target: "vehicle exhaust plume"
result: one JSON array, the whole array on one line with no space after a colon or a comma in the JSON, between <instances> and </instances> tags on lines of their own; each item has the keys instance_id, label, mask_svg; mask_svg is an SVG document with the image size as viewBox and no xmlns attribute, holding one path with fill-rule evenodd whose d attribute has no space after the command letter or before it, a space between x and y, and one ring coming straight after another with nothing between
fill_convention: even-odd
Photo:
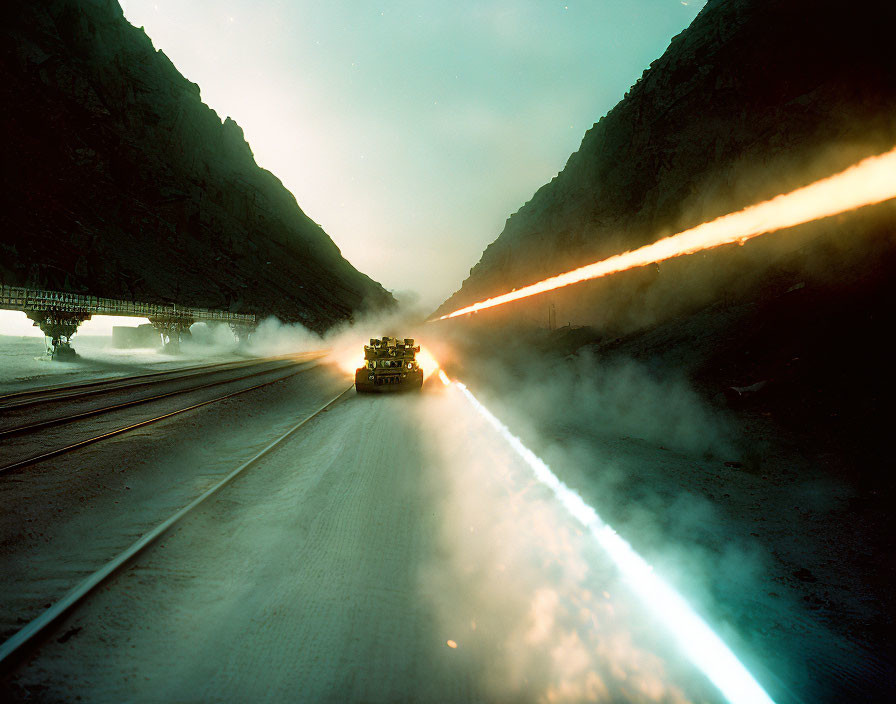
<instances>
[{"instance_id":1,"label":"vehicle exhaust plume","mask_svg":"<svg viewBox=\"0 0 896 704\"><path fill-rule=\"evenodd\" d=\"M752 238L896 198L896 148L886 153L865 159L844 171L788 193L724 216L634 250L628 251L495 297L478 302L431 320L443 320L494 307L559 288L728 244L743 244Z\"/></svg>"},{"instance_id":2,"label":"vehicle exhaust plume","mask_svg":"<svg viewBox=\"0 0 896 704\"><path fill-rule=\"evenodd\" d=\"M646 607L665 627L688 658L718 689L731 704L773 704L773 700L722 640L674 589L653 571L652 567L610 526L602 520L593 507L586 503L579 494L562 482L546 463L528 448L461 383L451 379L440 368L438 376L444 386L459 392L477 412L510 446L518 457L524 461L539 482L549 490L568 514L582 525L610 558L632 591Z\"/></svg>"}]
</instances>

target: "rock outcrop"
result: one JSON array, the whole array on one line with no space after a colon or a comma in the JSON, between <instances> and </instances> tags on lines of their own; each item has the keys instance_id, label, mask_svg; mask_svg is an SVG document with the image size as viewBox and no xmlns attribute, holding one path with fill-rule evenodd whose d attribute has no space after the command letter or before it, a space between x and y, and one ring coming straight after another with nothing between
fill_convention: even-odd
<instances>
[{"instance_id":1,"label":"rock outcrop","mask_svg":"<svg viewBox=\"0 0 896 704\"><path fill-rule=\"evenodd\" d=\"M46 287L135 300L172 302L281 317L320 330L363 309L392 305L392 296L345 260L327 234L302 212L293 196L272 173L258 167L240 127L229 117L223 121L201 101L199 86L184 78L164 53L155 49L143 30L129 25L115 0L56 0L36 3L20 1L5 10L2 34L2 124L5 140L0 277L7 284Z\"/></svg>"},{"instance_id":2,"label":"rock outcrop","mask_svg":"<svg viewBox=\"0 0 896 704\"><path fill-rule=\"evenodd\" d=\"M508 220L502 234L487 248L463 285L438 311L440 315L479 300L648 242L838 171L864 157L888 150L896 144L896 56L891 49L890 27L896 26L896 5L888 0L873 0L853 6L826 0L710 0L689 28L674 38L665 53L647 69L621 102L586 133L579 150L570 157L563 171ZM689 293L676 283L632 315L633 299L650 300L654 273L643 271L615 278L614 290L591 283L571 294L559 294L557 319L626 328L657 320L645 310L664 306L670 297L703 304L731 284L731 278ZM751 267L749 261L730 266L732 256L766 262L777 256L758 241L743 248L747 253L711 255L708 259L720 269L738 269L740 276ZM693 263L662 266L693 278ZM549 305L545 297L530 309ZM547 321L544 309L536 314Z\"/></svg>"}]
</instances>

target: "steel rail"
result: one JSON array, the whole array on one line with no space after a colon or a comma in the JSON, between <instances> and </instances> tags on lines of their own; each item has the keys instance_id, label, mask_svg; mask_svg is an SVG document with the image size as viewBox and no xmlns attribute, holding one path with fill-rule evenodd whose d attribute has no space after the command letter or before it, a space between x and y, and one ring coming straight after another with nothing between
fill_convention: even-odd
<instances>
[{"instance_id":1,"label":"steel rail","mask_svg":"<svg viewBox=\"0 0 896 704\"><path fill-rule=\"evenodd\" d=\"M316 411L292 427L271 443L189 504L140 538L128 548L85 579L55 603L0 645L0 671L8 671L13 665L17 655L21 655L24 647L35 642L41 635L45 633L93 591L166 533L188 514L218 492L310 421L336 403L352 389L351 385Z\"/></svg>"},{"instance_id":2,"label":"steel rail","mask_svg":"<svg viewBox=\"0 0 896 704\"><path fill-rule=\"evenodd\" d=\"M116 410L146 403L177 395L234 382L268 373L275 372L303 362L288 362L277 367L255 371L251 373L228 379L224 379L182 389L178 389L153 396L121 402L119 403L66 416L59 417L26 425L0 430L0 439L11 436L38 430L99 415ZM214 373L229 370L218 370Z\"/></svg>"},{"instance_id":3,"label":"steel rail","mask_svg":"<svg viewBox=\"0 0 896 704\"><path fill-rule=\"evenodd\" d=\"M311 368L305 367L280 377L212 399L201 402L193 405L120 428L80 441L59 449L53 450L0 467L0 475L41 461L73 451L80 448L165 419L220 401L290 378Z\"/></svg>"},{"instance_id":4,"label":"steel rail","mask_svg":"<svg viewBox=\"0 0 896 704\"><path fill-rule=\"evenodd\" d=\"M59 393L8 405L0 406L0 412L15 410L23 408L55 403L123 390L183 380L205 375L210 375L268 363L274 360L259 359L251 361L243 361L223 367L217 366L213 368L202 368L183 374L166 378L145 380L125 384L104 386L99 388L71 393Z\"/></svg>"},{"instance_id":5,"label":"steel rail","mask_svg":"<svg viewBox=\"0 0 896 704\"><path fill-rule=\"evenodd\" d=\"M10 411L19 409L86 397L121 390L185 379L204 374L211 374L251 366L253 362L244 361L237 363L232 363L228 366L218 365L197 369L178 375L171 373L164 378L145 379L127 383L115 384L111 383L102 385L96 384L87 385L98 387L82 391L76 388L60 389L54 392L48 392L40 396L9 404L0 406L0 412Z\"/></svg>"},{"instance_id":6,"label":"steel rail","mask_svg":"<svg viewBox=\"0 0 896 704\"><path fill-rule=\"evenodd\" d=\"M206 369L228 365L234 362L221 362L209 365L198 365L142 374L108 378L71 384L48 385L35 388L11 392L0 396L0 403L10 399L22 398L44 394L51 394L95 386L99 386L116 382L153 377L187 371Z\"/></svg>"},{"instance_id":7,"label":"steel rail","mask_svg":"<svg viewBox=\"0 0 896 704\"><path fill-rule=\"evenodd\" d=\"M35 399L9 405L0 406L0 411L13 409L44 402L50 402L94 393L93 391L82 393L78 390L97 386L96 393L139 385L142 380L185 372L194 372L199 373L220 368L235 368L265 361L274 361L307 355L312 359L323 356L324 352L316 352L279 355L268 357L260 357L247 360L237 360L175 368L161 371L68 384L51 385L18 391L0 395L0 403L11 399L24 398L35 396L46 395L47 399ZM135 384L116 384L120 382L138 380ZM77 392L66 395L67 390ZM145 383L156 383L154 380Z\"/></svg>"}]
</instances>

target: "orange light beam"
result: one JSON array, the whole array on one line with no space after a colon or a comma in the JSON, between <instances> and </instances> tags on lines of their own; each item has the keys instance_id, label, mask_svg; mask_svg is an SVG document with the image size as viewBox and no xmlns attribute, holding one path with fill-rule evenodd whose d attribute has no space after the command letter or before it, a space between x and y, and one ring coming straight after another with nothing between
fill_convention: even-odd
<instances>
[{"instance_id":1,"label":"orange light beam","mask_svg":"<svg viewBox=\"0 0 896 704\"><path fill-rule=\"evenodd\" d=\"M443 320L490 308L566 286L727 244L744 243L752 238L896 198L896 147L885 154L867 158L843 171L793 191L643 246L489 299L478 302L432 320Z\"/></svg>"}]
</instances>

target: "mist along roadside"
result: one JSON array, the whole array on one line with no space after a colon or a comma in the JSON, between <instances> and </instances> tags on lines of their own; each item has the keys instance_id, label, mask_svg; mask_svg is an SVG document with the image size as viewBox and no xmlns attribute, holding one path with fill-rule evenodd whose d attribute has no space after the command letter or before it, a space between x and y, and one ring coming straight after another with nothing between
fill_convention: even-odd
<instances>
[{"instance_id":1,"label":"mist along roadside","mask_svg":"<svg viewBox=\"0 0 896 704\"><path fill-rule=\"evenodd\" d=\"M510 450L469 413L456 394L430 388L421 396L346 397L235 481L79 608L30 662L17 671L5 694L12 699L86 699L97 701L193 699L207 701L357 701L372 702L575 701L604 694L628 702L715 702L717 697L687 663L658 656L644 646L663 647L650 626L638 620L617 584L599 569L585 539L522 476Z\"/></svg>"},{"instance_id":2,"label":"mist along roadside","mask_svg":"<svg viewBox=\"0 0 896 704\"><path fill-rule=\"evenodd\" d=\"M627 342L618 340L604 356L584 348L572 356L550 353L550 344L502 355L500 348L464 355L475 362L465 370L485 402L663 574L681 589L764 682L772 682L779 701L816 702L855 700L886 701L894 689L890 596L866 559L885 539L875 533L881 521L858 522L852 508L857 489L827 469L819 452L754 408L723 408L690 380L680 364L668 364L668 356L689 355L665 338L656 345L664 354L645 352L644 336ZM692 344L691 358L703 351Z\"/></svg>"},{"instance_id":3,"label":"mist along roadside","mask_svg":"<svg viewBox=\"0 0 896 704\"><path fill-rule=\"evenodd\" d=\"M104 379L210 363L242 359L232 348L212 347L184 344L181 354L174 356L151 350L122 350L111 348L111 337L76 337L74 347L79 356L73 361L51 360L46 354L46 346L42 337L24 337L0 336L0 357L2 364L0 371L0 393L10 393L45 385L66 384L87 380Z\"/></svg>"},{"instance_id":4,"label":"mist along roadside","mask_svg":"<svg viewBox=\"0 0 896 704\"><path fill-rule=\"evenodd\" d=\"M6 638L83 578L197 496L301 418L309 414L350 383L342 375L325 366L318 366L291 378L37 464L0 476L0 501L5 506L15 506L17 510L0 512L0 635Z\"/></svg>"}]
</instances>

